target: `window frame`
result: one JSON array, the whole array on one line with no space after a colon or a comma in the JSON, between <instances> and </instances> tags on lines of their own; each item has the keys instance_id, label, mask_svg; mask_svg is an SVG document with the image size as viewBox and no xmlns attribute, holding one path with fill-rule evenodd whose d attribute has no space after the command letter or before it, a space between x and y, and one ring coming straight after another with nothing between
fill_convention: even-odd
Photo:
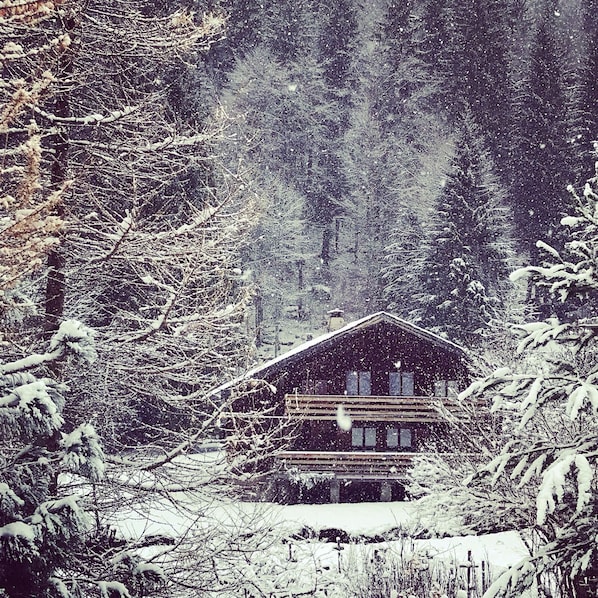
<instances>
[{"instance_id":1,"label":"window frame","mask_svg":"<svg viewBox=\"0 0 598 598\"><path fill-rule=\"evenodd\" d=\"M391 371L388 376L389 380L389 396L415 396L415 373L412 371ZM398 393L393 392L398 389Z\"/></svg>"},{"instance_id":2,"label":"window frame","mask_svg":"<svg viewBox=\"0 0 598 598\"><path fill-rule=\"evenodd\" d=\"M365 426L352 426L351 431L351 447L354 449L359 448L364 449L375 450L378 442L378 432L376 427L372 426ZM373 445L371 442L373 439Z\"/></svg>"}]
</instances>

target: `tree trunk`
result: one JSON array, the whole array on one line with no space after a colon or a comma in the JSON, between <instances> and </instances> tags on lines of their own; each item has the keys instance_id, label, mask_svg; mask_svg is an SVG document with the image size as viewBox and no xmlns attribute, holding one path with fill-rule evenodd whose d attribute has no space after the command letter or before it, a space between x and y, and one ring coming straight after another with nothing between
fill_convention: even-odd
<instances>
[{"instance_id":1,"label":"tree trunk","mask_svg":"<svg viewBox=\"0 0 598 598\"><path fill-rule=\"evenodd\" d=\"M65 254L61 244L50 252L47 259L48 271L45 293L44 308L45 312L44 325L45 333L49 336L57 330L63 317L65 298ZM60 188L67 178L68 168L69 134L67 124L57 124L58 130L50 139L49 145L53 155L53 159L50 172L50 180L52 191ZM64 50L59 63L59 91L56 97L54 115L60 118L68 118L70 114L70 101L69 92L64 82L72 79L74 67L74 53L77 42L73 41L70 46ZM65 30L74 41L77 20L74 14L68 14L63 21ZM64 198L62 198L56 209L56 215L63 219L65 215Z\"/></svg>"}]
</instances>

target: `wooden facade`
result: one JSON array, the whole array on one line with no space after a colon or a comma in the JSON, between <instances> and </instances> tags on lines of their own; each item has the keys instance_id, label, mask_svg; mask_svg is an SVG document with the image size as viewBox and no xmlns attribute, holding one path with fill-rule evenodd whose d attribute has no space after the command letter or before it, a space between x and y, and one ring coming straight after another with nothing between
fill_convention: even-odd
<instances>
[{"instance_id":1,"label":"wooden facade","mask_svg":"<svg viewBox=\"0 0 598 598\"><path fill-rule=\"evenodd\" d=\"M310 496L315 500L359 500L360 496L388 500L401 496L401 483L413 457L427 449L432 438L440 451L449 431L443 411L456 418L465 417L466 413L455 397L468 384L467 365L464 351L456 345L388 313L379 312L308 342L248 373L243 380L260 379L269 382L270 393L256 395L260 402L271 407L270 417L284 418L296 424L292 440L277 454L278 472L277 486L280 499L296 499L292 489L307 479L309 487L319 486L319 496ZM240 398L236 408L247 413L253 409L256 398L255 394L250 399ZM365 494L351 491L366 487ZM309 498L307 491L300 496Z\"/></svg>"}]
</instances>

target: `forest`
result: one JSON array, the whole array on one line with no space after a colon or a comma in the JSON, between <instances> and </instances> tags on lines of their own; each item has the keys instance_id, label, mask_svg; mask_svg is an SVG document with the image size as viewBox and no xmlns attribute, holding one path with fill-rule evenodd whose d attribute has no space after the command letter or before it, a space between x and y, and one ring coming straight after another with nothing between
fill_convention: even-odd
<instances>
[{"instance_id":1,"label":"forest","mask_svg":"<svg viewBox=\"0 0 598 598\"><path fill-rule=\"evenodd\" d=\"M260 481L259 462L282 446L284 430L265 435L255 429L245 452L223 459L211 447L227 443L237 429L228 399L216 401L210 391L256 364L324 331L327 311L342 308L348 321L384 309L463 346L471 353L473 383L459 398L486 398L501 424L458 429L460 455L454 460L424 456L411 473L410 493L430 521L445 513L456 534L524 530L530 554L489 588L485 596L518 596L532 586L542 596L582 598L597 588L598 556L594 540L598 514L598 364L596 358L598 290L598 0L258 0L1 0L0 5L0 417L0 596L25 597L357 596L353 590L316 581L298 591L289 581L305 564L267 560L268 549L288 541L270 525L265 511L240 509L240 497ZM158 514L173 522L173 534L154 533L149 521ZM126 534L123 519L140 521L140 534Z\"/></svg>"}]
</instances>

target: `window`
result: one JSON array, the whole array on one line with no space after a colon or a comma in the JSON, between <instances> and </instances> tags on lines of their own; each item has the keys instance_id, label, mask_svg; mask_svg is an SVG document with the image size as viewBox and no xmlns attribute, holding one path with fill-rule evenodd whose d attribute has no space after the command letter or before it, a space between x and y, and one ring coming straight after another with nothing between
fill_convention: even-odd
<instances>
[{"instance_id":1,"label":"window","mask_svg":"<svg viewBox=\"0 0 598 598\"><path fill-rule=\"evenodd\" d=\"M413 444L413 437L412 430L408 428L396 428L387 428L386 443L387 448L394 449L399 448L412 448Z\"/></svg>"},{"instance_id":2,"label":"window","mask_svg":"<svg viewBox=\"0 0 598 598\"><path fill-rule=\"evenodd\" d=\"M346 391L349 396L367 396L371 395L371 372L367 371L348 371L346 375Z\"/></svg>"},{"instance_id":3,"label":"window","mask_svg":"<svg viewBox=\"0 0 598 598\"><path fill-rule=\"evenodd\" d=\"M301 392L305 394L316 395L324 395L328 394L328 384L327 380L315 379L317 380L309 379L303 383L301 388Z\"/></svg>"},{"instance_id":4,"label":"window","mask_svg":"<svg viewBox=\"0 0 598 598\"><path fill-rule=\"evenodd\" d=\"M401 448L412 448L412 430L408 428L400 428L400 444Z\"/></svg>"},{"instance_id":5,"label":"window","mask_svg":"<svg viewBox=\"0 0 598 598\"><path fill-rule=\"evenodd\" d=\"M364 428L364 445L367 447L376 447L376 428Z\"/></svg>"},{"instance_id":6,"label":"window","mask_svg":"<svg viewBox=\"0 0 598 598\"><path fill-rule=\"evenodd\" d=\"M376 429L372 427L360 427L352 426L352 447L358 447L375 448L377 440L376 435Z\"/></svg>"},{"instance_id":7,"label":"window","mask_svg":"<svg viewBox=\"0 0 598 598\"><path fill-rule=\"evenodd\" d=\"M441 397L456 397L458 393L458 386L457 381L453 380L439 380L434 382L434 396Z\"/></svg>"},{"instance_id":8,"label":"window","mask_svg":"<svg viewBox=\"0 0 598 598\"><path fill-rule=\"evenodd\" d=\"M389 372L389 396L414 396L414 372Z\"/></svg>"}]
</instances>

